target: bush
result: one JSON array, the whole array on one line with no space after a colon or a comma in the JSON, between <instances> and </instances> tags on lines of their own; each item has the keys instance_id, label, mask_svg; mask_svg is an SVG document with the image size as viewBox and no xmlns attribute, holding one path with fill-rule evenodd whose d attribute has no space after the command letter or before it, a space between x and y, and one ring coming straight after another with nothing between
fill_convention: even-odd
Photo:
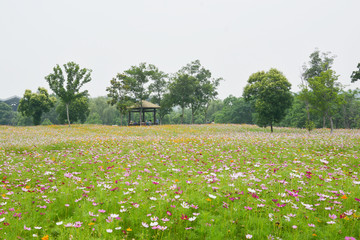
<instances>
[{"instance_id":1,"label":"bush","mask_svg":"<svg viewBox=\"0 0 360 240\"><path fill-rule=\"evenodd\" d=\"M42 125L53 125L53 123L47 118L45 119L44 120L41 124Z\"/></svg>"}]
</instances>

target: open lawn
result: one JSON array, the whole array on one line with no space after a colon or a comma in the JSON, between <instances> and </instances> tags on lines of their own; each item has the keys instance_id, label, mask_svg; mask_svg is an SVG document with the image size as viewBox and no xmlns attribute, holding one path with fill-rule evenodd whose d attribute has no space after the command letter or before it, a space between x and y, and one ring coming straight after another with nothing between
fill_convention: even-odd
<instances>
[{"instance_id":1,"label":"open lawn","mask_svg":"<svg viewBox=\"0 0 360 240\"><path fill-rule=\"evenodd\" d=\"M12 127L0 126L0 175L1 179L0 220L0 239L212 239L360 239L360 181L359 176L360 130L337 130L331 136L328 130L315 130L309 135L305 130L275 127L273 135L266 129L244 125L211 125L130 127L101 126L89 125L22 127Z\"/></svg>"}]
</instances>

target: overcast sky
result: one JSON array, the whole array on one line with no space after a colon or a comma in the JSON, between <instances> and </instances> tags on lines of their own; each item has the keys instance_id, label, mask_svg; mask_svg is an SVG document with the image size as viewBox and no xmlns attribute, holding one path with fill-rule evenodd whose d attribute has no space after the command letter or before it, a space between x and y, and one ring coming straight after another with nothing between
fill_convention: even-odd
<instances>
[{"instance_id":1,"label":"overcast sky","mask_svg":"<svg viewBox=\"0 0 360 240\"><path fill-rule=\"evenodd\" d=\"M360 61L360 0L177 0L53 0L0 0L0 98L5 98L15 95L22 97L26 88L35 92L39 86L49 88L43 76L50 74L55 65L74 61L82 67L93 69L92 81L84 86L92 97L107 95L105 89L110 85L110 81L116 74L142 62L154 64L161 70L172 74L191 61L199 59L202 65L211 71L214 77L222 77L226 80L219 86L219 97L224 100L229 94L240 97L248 78L252 73L274 67L282 71L291 83L293 92L299 91L301 65L309 60L309 55L317 48L323 52L330 51L337 56L333 68L340 77L341 82L351 88L360 87L360 83L350 84L350 76Z\"/></svg>"}]
</instances>

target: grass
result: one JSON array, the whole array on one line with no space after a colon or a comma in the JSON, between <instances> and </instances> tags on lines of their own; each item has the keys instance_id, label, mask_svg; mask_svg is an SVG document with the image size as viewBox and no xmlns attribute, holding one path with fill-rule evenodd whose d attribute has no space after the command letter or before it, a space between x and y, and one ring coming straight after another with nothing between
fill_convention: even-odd
<instances>
[{"instance_id":1,"label":"grass","mask_svg":"<svg viewBox=\"0 0 360 240\"><path fill-rule=\"evenodd\" d=\"M272 135L266 129L245 125L210 125L132 127L124 127L85 125L63 126L13 127L0 126L0 175L1 179L0 222L0 239L247 239L360 239L360 210L359 150L360 130L337 130L331 136L328 130L316 130L309 134L303 129L276 128Z\"/></svg>"}]
</instances>

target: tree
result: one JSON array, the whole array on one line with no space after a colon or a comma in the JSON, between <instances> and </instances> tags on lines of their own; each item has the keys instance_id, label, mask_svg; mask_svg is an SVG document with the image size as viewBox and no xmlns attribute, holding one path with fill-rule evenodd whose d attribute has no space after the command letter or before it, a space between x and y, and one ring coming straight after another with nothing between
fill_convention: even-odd
<instances>
[{"instance_id":1,"label":"tree","mask_svg":"<svg viewBox=\"0 0 360 240\"><path fill-rule=\"evenodd\" d=\"M172 79L169 85L169 97L171 102L173 106L180 106L181 108L181 124L183 124L184 120L184 114L185 108L189 106L192 102L193 100L193 96L196 86L196 79L192 76L183 73L179 71L175 75Z\"/></svg>"},{"instance_id":2,"label":"tree","mask_svg":"<svg viewBox=\"0 0 360 240\"><path fill-rule=\"evenodd\" d=\"M130 86L127 80L128 76L124 74L117 74L115 78L113 78L110 82L111 86L106 88L107 93L108 92L107 96L111 99L108 100L108 104L115 105L118 110L119 110L120 114L120 124L122 125L123 120L123 116L124 114L125 116L128 111L128 107L132 105L133 104L133 100L130 96Z\"/></svg>"},{"instance_id":3,"label":"tree","mask_svg":"<svg viewBox=\"0 0 360 240\"><path fill-rule=\"evenodd\" d=\"M159 112L159 116L160 124L161 124L164 117L167 114L171 111L171 105L169 101L169 95L167 94L168 90L168 84L169 84L167 80L168 76L167 74L159 70L159 69L152 65L150 65L153 71L151 77L152 82L149 86L149 90L151 94L151 101L154 103L158 104L160 107Z\"/></svg>"},{"instance_id":4,"label":"tree","mask_svg":"<svg viewBox=\"0 0 360 240\"><path fill-rule=\"evenodd\" d=\"M35 125L39 125L41 122L41 117L44 112L49 112L52 107L54 106L55 102L56 101L54 97L50 97L46 89L44 88L39 87L37 93L32 93L31 90L26 90L23 97L20 101L18 108L18 110L21 114L25 116L32 117L33 123Z\"/></svg>"},{"instance_id":5,"label":"tree","mask_svg":"<svg viewBox=\"0 0 360 240\"><path fill-rule=\"evenodd\" d=\"M271 132L273 132L273 124L279 122L284 117L286 113L286 109L290 108L292 101L292 95L290 91L291 85L286 78L281 72L276 69L271 69L267 72L261 71L253 74L249 77L248 82L244 89L243 95L246 101L253 101L255 109L257 116L256 121L259 126L265 126L270 125L271 129Z\"/></svg>"},{"instance_id":6,"label":"tree","mask_svg":"<svg viewBox=\"0 0 360 240\"><path fill-rule=\"evenodd\" d=\"M117 74L117 76L111 80L111 86L107 88L108 93L109 92L108 96L111 97L110 104L117 104L118 109L123 112L127 109L129 101L135 101L139 102L140 106L140 126L143 122L142 115L143 110L142 105L142 101L148 99L150 92L147 87L147 83L151 80L156 68L154 65L148 65L145 63L140 63L139 66L131 66L131 69L125 70L123 74Z\"/></svg>"},{"instance_id":7,"label":"tree","mask_svg":"<svg viewBox=\"0 0 360 240\"><path fill-rule=\"evenodd\" d=\"M331 132L332 134L333 130L333 115L335 112L337 106L343 104L343 98L339 93L341 89L341 84L337 82L338 78L334 71L330 69L320 73L320 76L316 76L308 79L308 85L310 90L309 95L309 102L314 109L320 114L325 117L328 117L330 122Z\"/></svg>"},{"instance_id":8,"label":"tree","mask_svg":"<svg viewBox=\"0 0 360 240\"><path fill-rule=\"evenodd\" d=\"M88 97L84 96L82 97L78 97L71 102L71 105L67 108L65 103L63 102L59 102L61 103L57 106L56 111L58 114L58 119L61 124L63 124L70 121L71 122L77 122L84 123L86 120L88 116L90 111L89 108L89 101Z\"/></svg>"},{"instance_id":9,"label":"tree","mask_svg":"<svg viewBox=\"0 0 360 240\"><path fill-rule=\"evenodd\" d=\"M193 125L194 121L194 115L199 112L203 110L204 114L204 121L206 121L206 116L209 105L211 101L215 99L218 94L217 90L216 90L219 85L222 78L212 78L212 75L210 71L202 66L199 60L195 60L184 67L180 70L181 73L187 75L191 76L193 78L194 92L191 93L191 97L190 106L192 112L192 116L191 121Z\"/></svg>"},{"instance_id":10,"label":"tree","mask_svg":"<svg viewBox=\"0 0 360 240\"><path fill-rule=\"evenodd\" d=\"M12 110L11 106L3 102L0 102L0 125L11 125L13 121L14 115L15 115L13 111Z\"/></svg>"},{"instance_id":11,"label":"tree","mask_svg":"<svg viewBox=\"0 0 360 240\"><path fill-rule=\"evenodd\" d=\"M351 76L351 82L353 83L357 81L358 80L360 80L360 62L357 66L358 70L357 71L353 71L352 75Z\"/></svg>"},{"instance_id":12,"label":"tree","mask_svg":"<svg viewBox=\"0 0 360 240\"><path fill-rule=\"evenodd\" d=\"M309 103L309 96L310 92L308 84L308 79L318 76L323 72L328 70L332 67L334 60L335 56L330 53L332 52L321 53L319 49L315 49L315 51L310 54L310 60L308 63L303 65L303 70L301 75L302 81L300 88L302 89L299 95L300 99L302 99L305 103L306 110L307 116L307 120L306 125L311 125L312 123L310 120L310 109L311 107ZM325 116L323 116L324 121L323 122L323 127L325 127Z\"/></svg>"},{"instance_id":13,"label":"tree","mask_svg":"<svg viewBox=\"0 0 360 240\"><path fill-rule=\"evenodd\" d=\"M91 81L91 74L92 70L86 69L87 68L80 69L79 65L73 62L69 62L63 65L66 75L66 86L65 83L65 77L63 71L59 65L53 68L53 73L49 74L45 78L49 85L51 90L58 96L65 105L66 108L67 120L70 128L69 107L71 103L77 99L89 95L87 90L80 92L80 88L85 84Z\"/></svg>"}]
</instances>

